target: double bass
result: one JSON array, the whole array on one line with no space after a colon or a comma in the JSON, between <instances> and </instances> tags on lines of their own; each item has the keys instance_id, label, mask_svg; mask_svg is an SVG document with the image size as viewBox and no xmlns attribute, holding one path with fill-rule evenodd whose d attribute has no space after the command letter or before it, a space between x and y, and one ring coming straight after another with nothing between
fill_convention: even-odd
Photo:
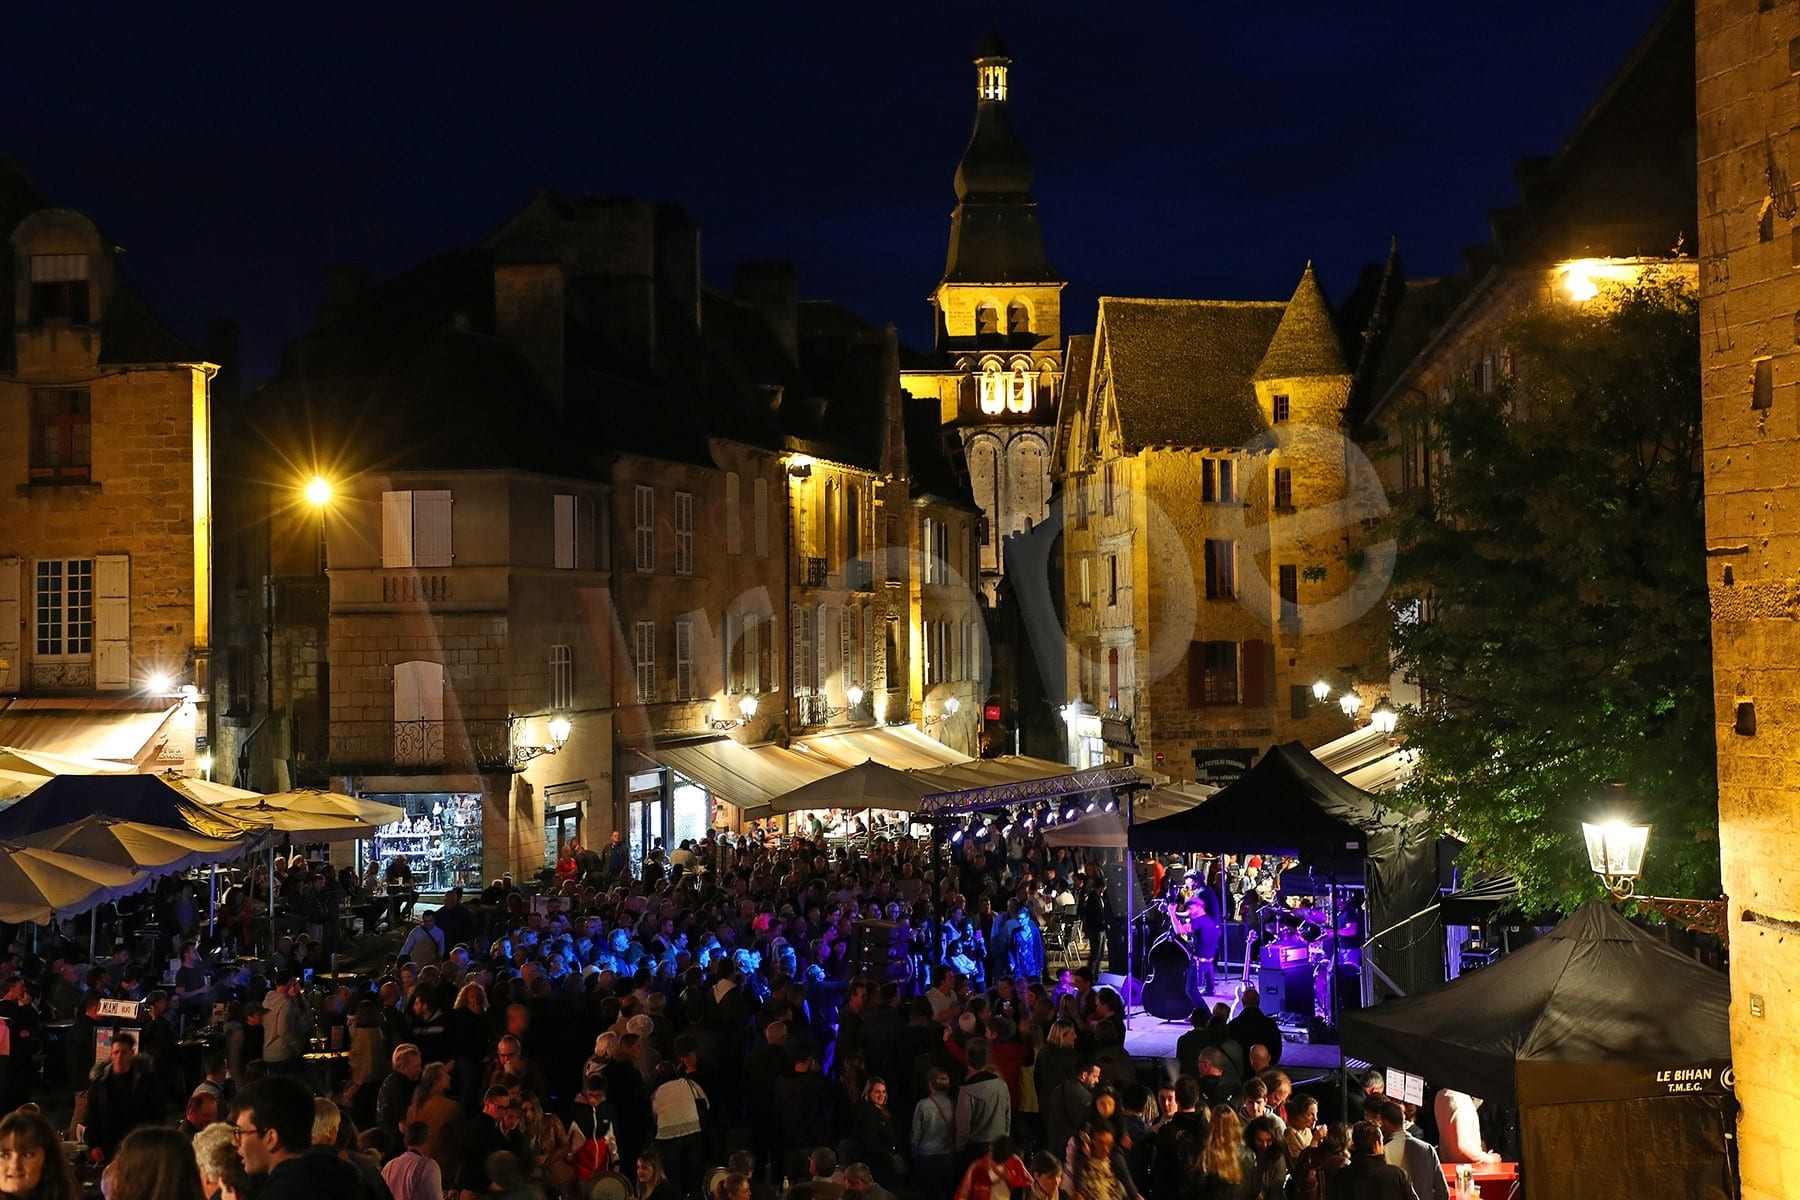
<instances>
[{"instance_id":1,"label":"double bass","mask_svg":"<svg viewBox=\"0 0 1800 1200\"><path fill-rule=\"evenodd\" d=\"M1167 933L1152 945L1147 955L1148 972L1141 989L1141 1001L1145 1013L1164 1021L1184 1021L1202 1000L1196 987L1192 955L1176 936Z\"/></svg>"}]
</instances>

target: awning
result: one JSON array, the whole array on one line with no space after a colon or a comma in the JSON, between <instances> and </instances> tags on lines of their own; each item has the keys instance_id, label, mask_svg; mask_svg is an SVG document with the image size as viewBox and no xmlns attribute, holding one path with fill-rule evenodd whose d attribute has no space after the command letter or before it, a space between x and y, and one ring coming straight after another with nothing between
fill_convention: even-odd
<instances>
[{"instance_id":1,"label":"awning","mask_svg":"<svg viewBox=\"0 0 1800 1200\"><path fill-rule=\"evenodd\" d=\"M839 767L849 768L870 761L898 770L926 769L969 762L969 757L926 735L912 724L855 729L794 739L792 745L797 751L819 755Z\"/></svg>"},{"instance_id":2,"label":"awning","mask_svg":"<svg viewBox=\"0 0 1800 1200\"><path fill-rule=\"evenodd\" d=\"M1327 743L1312 751L1313 756L1324 766L1360 790L1375 793L1391 790L1411 776L1415 753L1369 725Z\"/></svg>"},{"instance_id":3,"label":"awning","mask_svg":"<svg viewBox=\"0 0 1800 1200\"><path fill-rule=\"evenodd\" d=\"M158 700L151 706L140 700L122 700L55 698L21 698L8 701L0 709L0 745L70 757L134 764L143 762L152 743L177 708Z\"/></svg>"},{"instance_id":4,"label":"awning","mask_svg":"<svg viewBox=\"0 0 1800 1200\"><path fill-rule=\"evenodd\" d=\"M775 745L745 746L727 738L715 740L653 747L645 752L649 758L702 786L719 799L740 807L746 817L768 815L775 797L832 774L841 768L820 756L801 754Z\"/></svg>"},{"instance_id":5,"label":"awning","mask_svg":"<svg viewBox=\"0 0 1800 1200\"><path fill-rule=\"evenodd\" d=\"M1003 756L928 769L919 773L942 784L943 792L926 797L920 804L920 814L944 816L1101 791L1119 791L1149 787L1149 780L1134 767L1118 764L1076 769L1066 764L1024 756Z\"/></svg>"}]
</instances>

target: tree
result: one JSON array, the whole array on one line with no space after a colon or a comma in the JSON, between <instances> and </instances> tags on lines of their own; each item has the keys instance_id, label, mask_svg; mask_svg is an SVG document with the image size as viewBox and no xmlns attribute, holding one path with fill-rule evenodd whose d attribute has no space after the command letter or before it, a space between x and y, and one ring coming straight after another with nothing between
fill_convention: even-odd
<instances>
[{"instance_id":1,"label":"tree","mask_svg":"<svg viewBox=\"0 0 1800 1200\"><path fill-rule=\"evenodd\" d=\"M1596 891L1578 826L1609 782L1622 782L1656 827L1641 891L1694 896L1719 895L1714 725L1704 540L1698 308L1691 286L1654 278L1583 305L1544 306L1520 315L1504 333L1517 370L1488 392L1465 385L1450 400L1403 415L1436 456L1433 486L1396 504L1395 650L1398 668L1419 682L1424 699L1402 715L1407 743L1420 757L1406 794L1469 844L1463 861L1517 876L1528 904L1566 907Z\"/></svg>"}]
</instances>

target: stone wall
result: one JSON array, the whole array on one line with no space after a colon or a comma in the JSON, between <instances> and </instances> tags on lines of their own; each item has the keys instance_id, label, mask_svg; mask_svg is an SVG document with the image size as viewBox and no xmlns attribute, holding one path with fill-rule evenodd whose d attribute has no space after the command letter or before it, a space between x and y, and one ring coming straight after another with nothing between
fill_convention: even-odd
<instances>
[{"instance_id":1,"label":"stone wall","mask_svg":"<svg viewBox=\"0 0 1800 1200\"><path fill-rule=\"evenodd\" d=\"M1696 9L1702 356L1709 580L1712 592L1722 872L1730 907L1733 1056L1736 1070L1743 1193L1748 1200L1800 1195L1800 1147L1788 1127L1800 1097L1800 946L1791 932L1800 915L1800 879L1791 853L1800 785L1800 572L1800 510L1793 482L1800 477L1800 269L1800 220L1795 217L1796 125L1800 117L1800 6L1745 0L1701 0ZM1739 705L1753 705L1754 724L1738 722Z\"/></svg>"}]
</instances>

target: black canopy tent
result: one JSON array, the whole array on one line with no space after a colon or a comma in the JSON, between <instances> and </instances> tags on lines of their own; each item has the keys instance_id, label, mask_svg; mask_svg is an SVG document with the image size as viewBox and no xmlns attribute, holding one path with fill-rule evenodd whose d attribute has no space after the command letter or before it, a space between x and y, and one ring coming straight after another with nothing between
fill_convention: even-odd
<instances>
[{"instance_id":1,"label":"black canopy tent","mask_svg":"<svg viewBox=\"0 0 1800 1200\"><path fill-rule=\"evenodd\" d=\"M1435 839L1377 796L1354 787L1323 765L1299 741L1273 746L1244 775L1192 809L1131 827L1128 841L1133 852L1208 851L1233 854L1278 853L1295 856L1316 875L1335 884L1366 885L1368 933L1401 926L1391 938L1370 949L1370 958L1401 992L1409 994L1436 986L1442 979L1441 928L1432 909L1437 892Z\"/></svg>"},{"instance_id":2,"label":"black canopy tent","mask_svg":"<svg viewBox=\"0 0 1800 1200\"><path fill-rule=\"evenodd\" d=\"M1520 1108L1524 1171L1532 1200L1631 1198L1660 1195L1722 1200L1735 1194L1727 1147L1732 1108L1727 979L1633 926L1603 901L1589 901L1544 937L1489 966L1432 992L1343 1017L1341 1032L1345 1054L1422 1075L1433 1083Z\"/></svg>"}]
</instances>

